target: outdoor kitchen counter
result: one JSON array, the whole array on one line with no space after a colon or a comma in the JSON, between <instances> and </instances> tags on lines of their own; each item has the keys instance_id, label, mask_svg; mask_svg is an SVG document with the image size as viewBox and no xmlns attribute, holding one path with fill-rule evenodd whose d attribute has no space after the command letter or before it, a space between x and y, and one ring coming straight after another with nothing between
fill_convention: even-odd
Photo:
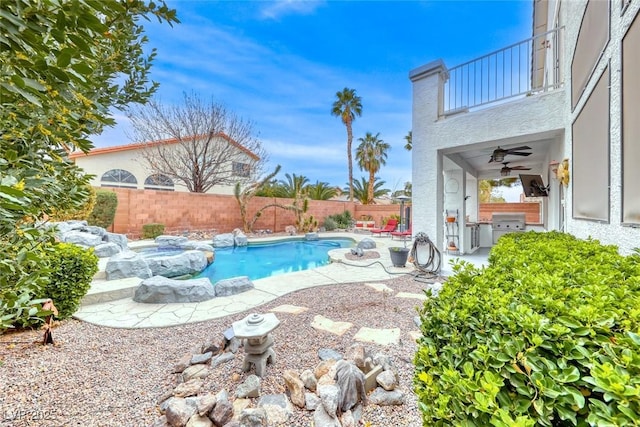
<instances>
[{"instance_id":1,"label":"outdoor kitchen counter","mask_svg":"<svg viewBox=\"0 0 640 427\"><path fill-rule=\"evenodd\" d=\"M480 247L489 247L493 246L493 242L492 229L493 225L491 221L479 221L476 223L479 227L480 235ZM544 224L536 223L526 223L524 232L530 231L545 232Z\"/></svg>"}]
</instances>

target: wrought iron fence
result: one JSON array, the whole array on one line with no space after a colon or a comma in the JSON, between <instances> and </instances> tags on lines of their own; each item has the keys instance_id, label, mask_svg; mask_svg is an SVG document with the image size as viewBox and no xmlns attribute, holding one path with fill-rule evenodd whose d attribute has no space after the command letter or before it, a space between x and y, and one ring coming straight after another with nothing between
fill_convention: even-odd
<instances>
[{"instance_id":1,"label":"wrought iron fence","mask_svg":"<svg viewBox=\"0 0 640 427\"><path fill-rule=\"evenodd\" d=\"M444 87L444 113L453 113L519 96L524 96L557 88L563 84L563 73L561 69L562 37L564 27L560 27L546 32L449 69L449 77Z\"/></svg>"}]
</instances>

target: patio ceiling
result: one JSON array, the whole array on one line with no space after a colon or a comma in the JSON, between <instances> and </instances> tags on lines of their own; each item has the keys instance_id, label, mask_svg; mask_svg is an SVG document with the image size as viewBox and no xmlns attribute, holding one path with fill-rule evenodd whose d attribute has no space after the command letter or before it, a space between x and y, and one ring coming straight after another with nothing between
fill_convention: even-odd
<instances>
[{"instance_id":1,"label":"patio ceiling","mask_svg":"<svg viewBox=\"0 0 640 427\"><path fill-rule=\"evenodd\" d=\"M506 155L503 162L507 162L509 167L521 166L531 168L531 170L525 171L512 170L509 176L517 177L519 173L530 174L542 174L545 170L544 168L553 139L542 139L534 141L500 142L495 141L452 148L443 151L444 156L443 165L443 170L456 170L463 169L468 173L479 179L497 179L502 177L500 173L503 166L502 162L489 162L493 152L498 146L503 149L507 149L524 146L532 147L530 150L519 150L525 152L531 152L530 156Z\"/></svg>"}]
</instances>

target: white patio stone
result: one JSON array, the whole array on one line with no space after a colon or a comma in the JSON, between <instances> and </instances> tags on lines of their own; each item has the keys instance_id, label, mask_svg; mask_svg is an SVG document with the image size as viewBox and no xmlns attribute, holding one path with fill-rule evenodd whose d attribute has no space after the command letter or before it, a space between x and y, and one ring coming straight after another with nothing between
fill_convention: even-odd
<instances>
[{"instance_id":1,"label":"white patio stone","mask_svg":"<svg viewBox=\"0 0 640 427\"><path fill-rule=\"evenodd\" d=\"M334 321L325 317L320 315L316 315L311 325L315 329L329 332L339 336L341 336L349 329L354 325L349 322Z\"/></svg>"},{"instance_id":2,"label":"white patio stone","mask_svg":"<svg viewBox=\"0 0 640 427\"><path fill-rule=\"evenodd\" d=\"M378 329L363 327L355 334L354 339L355 341L376 343L376 344L385 345L398 344L400 337L400 328L384 329Z\"/></svg>"}]
</instances>

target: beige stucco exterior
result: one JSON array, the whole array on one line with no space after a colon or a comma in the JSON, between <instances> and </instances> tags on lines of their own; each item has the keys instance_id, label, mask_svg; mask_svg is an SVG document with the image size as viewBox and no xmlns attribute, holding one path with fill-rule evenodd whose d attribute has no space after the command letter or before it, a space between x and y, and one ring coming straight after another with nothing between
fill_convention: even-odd
<instances>
[{"instance_id":1,"label":"beige stucco exterior","mask_svg":"<svg viewBox=\"0 0 640 427\"><path fill-rule=\"evenodd\" d=\"M154 174L148 166L142 152L145 146L141 144L132 144L128 145L116 146L95 149L86 154L80 153L71 153L71 159L88 174L94 175L90 184L96 187L113 187L117 185L102 180L103 175L112 170L119 169L124 170L132 174L137 182L131 185L123 184L117 186L125 188L142 189L162 189L162 187L145 185L145 179ZM234 185L215 185L206 193L232 195ZM188 192L187 186L173 179L174 183L173 191ZM251 154L235 148L240 154L239 160L245 159L248 165L252 160ZM231 169L231 163L227 166ZM174 148L178 144L173 144Z\"/></svg>"}]
</instances>

